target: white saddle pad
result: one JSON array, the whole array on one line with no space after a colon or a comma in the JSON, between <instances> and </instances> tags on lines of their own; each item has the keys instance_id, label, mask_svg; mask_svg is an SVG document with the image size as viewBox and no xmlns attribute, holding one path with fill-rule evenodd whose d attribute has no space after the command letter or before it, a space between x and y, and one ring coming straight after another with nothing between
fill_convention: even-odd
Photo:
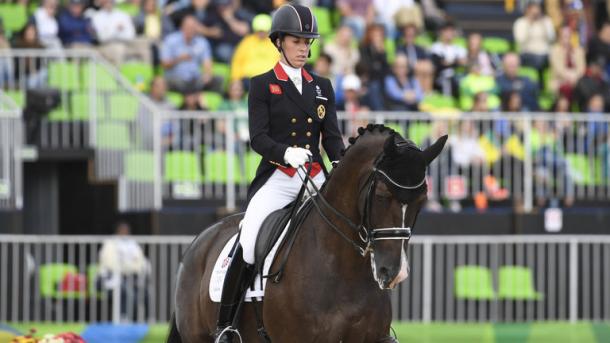
<instances>
[{"instance_id":1,"label":"white saddle pad","mask_svg":"<svg viewBox=\"0 0 610 343\"><path fill-rule=\"evenodd\" d=\"M210 297L213 302L220 302L221 299L222 289L226 273L230 264L229 253L235 242L237 235L236 234L226 243L219 256L214 266L209 285L209 291ZM261 300L264 296L265 286L268 278L261 278L261 274L257 275L254 283L254 287L249 289L245 296L245 301L250 302L253 300ZM268 275L272 263L280 243L286 233L286 229L285 227L282 233L265 259L263 270L264 275ZM291 223L288 222L286 227Z\"/></svg>"}]
</instances>

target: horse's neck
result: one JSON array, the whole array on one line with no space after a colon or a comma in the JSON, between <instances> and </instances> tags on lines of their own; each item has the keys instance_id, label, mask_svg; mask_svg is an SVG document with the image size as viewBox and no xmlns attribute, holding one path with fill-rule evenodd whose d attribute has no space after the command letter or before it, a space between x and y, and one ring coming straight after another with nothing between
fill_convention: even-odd
<instances>
[{"instance_id":1,"label":"horse's neck","mask_svg":"<svg viewBox=\"0 0 610 343\"><path fill-rule=\"evenodd\" d=\"M334 170L332 176L322 191L322 195L332 207L347 217L356 225L360 224L361 219L359 214L358 205L361 182L371 171L373 160L380 154L383 144L383 139L373 137L350 148L342 160L340 166ZM335 261L347 268L354 267L364 271L361 265L369 261L368 257L365 259L360 256L354 246L320 218L321 224L315 226L313 238L316 242L316 246L332 255ZM334 226L355 243L363 245L354 229L343 220L327 209L322 209Z\"/></svg>"}]
</instances>

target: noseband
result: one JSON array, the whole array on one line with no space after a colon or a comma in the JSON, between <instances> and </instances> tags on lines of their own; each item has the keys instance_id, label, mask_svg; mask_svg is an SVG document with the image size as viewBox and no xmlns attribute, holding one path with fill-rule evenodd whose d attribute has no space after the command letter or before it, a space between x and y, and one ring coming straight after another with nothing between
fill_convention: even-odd
<instances>
[{"instance_id":1,"label":"noseband","mask_svg":"<svg viewBox=\"0 0 610 343\"><path fill-rule=\"evenodd\" d=\"M345 240L352 245L359 254L364 257L371 249L371 244L377 241L388 240L400 240L402 241L411 239L411 228L405 226L407 204L403 204L401 227L374 228L370 222L374 192L378 179L383 178L393 185L401 189L414 190L425 184L425 177L418 183L414 185L404 185L394 180L384 171L377 167L385 154L381 153L376 159L372 170L363 186L358 193L358 199L360 199L360 195L365 187L367 191L365 199L364 209L361 213L360 224L356 224L350 219L327 202L320 192L311 178L308 171L305 171L305 176L302 180L311 200L324 221ZM360 240L360 242L353 240L342 232L322 211L321 205L325 207L338 217L357 233ZM308 181L316 193L312 194L307 186Z\"/></svg>"}]
</instances>

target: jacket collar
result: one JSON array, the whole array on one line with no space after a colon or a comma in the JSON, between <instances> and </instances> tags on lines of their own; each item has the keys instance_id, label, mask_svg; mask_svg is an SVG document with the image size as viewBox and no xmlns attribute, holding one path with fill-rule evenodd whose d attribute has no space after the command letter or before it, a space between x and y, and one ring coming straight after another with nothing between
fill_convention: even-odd
<instances>
[{"instance_id":1,"label":"jacket collar","mask_svg":"<svg viewBox=\"0 0 610 343\"><path fill-rule=\"evenodd\" d=\"M289 78L286 72L279 62L277 62L273 69L275 75L278 80L283 81L287 81L290 79ZM313 81L313 77L304 69L306 68L301 68L302 75L307 82L309 83Z\"/></svg>"}]
</instances>

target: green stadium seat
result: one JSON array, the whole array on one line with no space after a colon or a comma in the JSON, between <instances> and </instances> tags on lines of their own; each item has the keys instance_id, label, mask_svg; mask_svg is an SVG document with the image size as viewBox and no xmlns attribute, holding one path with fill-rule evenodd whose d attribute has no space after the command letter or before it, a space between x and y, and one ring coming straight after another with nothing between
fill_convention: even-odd
<instances>
[{"instance_id":1,"label":"green stadium seat","mask_svg":"<svg viewBox=\"0 0 610 343\"><path fill-rule=\"evenodd\" d=\"M95 85L95 89L99 90L112 91L117 89L117 83L114 76L103 66L98 64L91 63L87 63L83 65L82 71L83 87L88 88Z\"/></svg>"},{"instance_id":2,"label":"green stadium seat","mask_svg":"<svg viewBox=\"0 0 610 343\"><path fill-rule=\"evenodd\" d=\"M76 291L66 292L60 291L60 284L68 273L78 274L78 270L76 266L71 264L55 263L40 265L39 272L39 287L41 298L51 298L55 299L68 298L76 298L84 296L83 292Z\"/></svg>"},{"instance_id":3,"label":"green stadium seat","mask_svg":"<svg viewBox=\"0 0 610 343\"><path fill-rule=\"evenodd\" d=\"M119 120L125 120L130 121L136 119L139 106L138 99L130 94L120 94L116 93L111 95L109 99L109 105L106 112L108 118Z\"/></svg>"},{"instance_id":4,"label":"green stadium seat","mask_svg":"<svg viewBox=\"0 0 610 343\"><path fill-rule=\"evenodd\" d=\"M223 96L217 92L205 91L206 92L202 92L202 97L204 101L204 102L210 111L216 111L224 101Z\"/></svg>"},{"instance_id":5,"label":"green stadium seat","mask_svg":"<svg viewBox=\"0 0 610 343\"><path fill-rule=\"evenodd\" d=\"M227 183L227 174L228 156L225 151L206 151L204 155L205 165L205 181L213 183ZM235 183L241 183L244 179L240 167L239 155L234 154L234 162L233 160L234 171L233 175Z\"/></svg>"},{"instance_id":6,"label":"green stadium seat","mask_svg":"<svg viewBox=\"0 0 610 343\"><path fill-rule=\"evenodd\" d=\"M424 33L425 34L418 35L415 39L415 44L421 46L425 48L429 48L433 43L433 39L428 34Z\"/></svg>"},{"instance_id":7,"label":"green stadium seat","mask_svg":"<svg viewBox=\"0 0 610 343\"><path fill-rule=\"evenodd\" d=\"M518 68L518 75L521 76L529 78L532 82L539 83L539 75L538 70L535 69L535 68L523 66Z\"/></svg>"},{"instance_id":8,"label":"green stadium seat","mask_svg":"<svg viewBox=\"0 0 610 343\"><path fill-rule=\"evenodd\" d=\"M528 268L520 266L503 266L499 269L498 290L498 296L500 299L513 300L539 300L543 299L543 295L535 290L532 271Z\"/></svg>"},{"instance_id":9,"label":"green stadium seat","mask_svg":"<svg viewBox=\"0 0 610 343\"><path fill-rule=\"evenodd\" d=\"M487 105L490 110L500 109L501 105L501 99L497 95L493 94L488 94L487 99ZM460 97L460 108L464 111L470 111L474 104L474 97L464 95Z\"/></svg>"},{"instance_id":10,"label":"green stadium seat","mask_svg":"<svg viewBox=\"0 0 610 343\"><path fill-rule=\"evenodd\" d=\"M90 94L87 92L81 92L77 93L73 93L71 96L71 120L87 120L91 117L90 98ZM96 114L98 119L104 117L104 98L100 96L101 97L96 97L96 102L97 112Z\"/></svg>"},{"instance_id":11,"label":"green stadium seat","mask_svg":"<svg viewBox=\"0 0 610 343\"><path fill-rule=\"evenodd\" d=\"M511 51L511 46L510 42L506 39L498 37L485 37L482 41L482 48L486 51L490 53L497 54L504 54Z\"/></svg>"},{"instance_id":12,"label":"green stadium seat","mask_svg":"<svg viewBox=\"0 0 610 343\"><path fill-rule=\"evenodd\" d=\"M23 28L27 22L27 16L28 18L27 10L25 6L21 4L14 4L0 4L0 17L2 20L4 28L7 32L7 36L10 37Z\"/></svg>"},{"instance_id":13,"label":"green stadium seat","mask_svg":"<svg viewBox=\"0 0 610 343\"><path fill-rule=\"evenodd\" d=\"M389 38L385 38L384 44L386 51L387 60L389 64L393 63L396 56L396 44L395 40Z\"/></svg>"},{"instance_id":14,"label":"green stadium seat","mask_svg":"<svg viewBox=\"0 0 610 343\"><path fill-rule=\"evenodd\" d=\"M79 68L78 64L71 62L49 62L49 86L63 90L70 91L79 90L81 86Z\"/></svg>"},{"instance_id":15,"label":"green stadium seat","mask_svg":"<svg viewBox=\"0 0 610 343\"><path fill-rule=\"evenodd\" d=\"M125 176L128 181L148 182L154 182L155 161L153 153L144 151L132 151L125 154L124 158Z\"/></svg>"},{"instance_id":16,"label":"green stadium seat","mask_svg":"<svg viewBox=\"0 0 610 343\"><path fill-rule=\"evenodd\" d=\"M309 63L313 63L319 58L321 51L321 41L319 40L315 40L311 46L310 49L310 56L308 60Z\"/></svg>"},{"instance_id":17,"label":"green stadium seat","mask_svg":"<svg viewBox=\"0 0 610 343\"><path fill-rule=\"evenodd\" d=\"M256 173L257 168L259 164L262 159L262 156L257 153L253 151L248 151L250 152L246 152L245 156L246 174L246 178L247 182L250 182L254 180Z\"/></svg>"},{"instance_id":18,"label":"green stadium seat","mask_svg":"<svg viewBox=\"0 0 610 343\"><path fill-rule=\"evenodd\" d=\"M123 2L116 5L117 9L118 9L126 13L131 17L134 17L138 15L140 11L140 7L137 5L133 3L127 2Z\"/></svg>"},{"instance_id":19,"label":"green stadium seat","mask_svg":"<svg viewBox=\"0 0 610 343\"><path fill-rule=\"evenodd\" d=\"M584 154L566 154L565 157L568 167L569 174L574 184L586 186L604 184L603 171L603 166L602 161L598 158L591 158Z\"/></svg>"},{"instance_id":20,"label":"green stadium seat","mask_svg":"<svg viewBox=\"0 0 610 343\"><path fill-rule=\"evenodd\" d=\"M164 158L165 164L164 180L167 182L186 182L201 183L202 180L201 165L199 157L193 152L189 151L172 151L166 153Z\"/></svg>"},{"instance_id":21,"label":"green stadium seat","mask_svg":"<svg viewBox=\"0 0 610 343\"><path fill-rule=\"evenodd\" d=\"M413 141L416 145L421 146L430 136L432 128L432 125L428 123L413 123L409 125L408 130L407 138Z\"/></svg>"},{"instance_id":22,"label":"green stadium seat","mask_svg":"<svg viewBox=\"0 0 610 343\"><path fill-rule=\"evenodd\" d=\"M12 100L18 107L23 108L25 104L25 97L23 92L21 91L7 90L8 91L4 91L4 94Z\"/></svg>"},{"instance_id":23,"label":"green stadium seat","mask_svg":"<svg viewBox=\"0 0 610 343\"><path fill-rule=\"evenodd\" d=\"M453 44L464 48L467 48L467 41L465 37L459 36L453 40Z\"/></svg>"},{"instance_id":24,"label":"green stadium seat","mask_svg":"<svg viewBox=\"0 0 610 343\"><path fill-rule=\"evenodd\" d=\"M318 26L318 31L321 35L325 35L333 32L332 22L331 15L329 9L322 7L315 7L315 6L311 8L313 13L316 18Z\"/></svg>"},{"instance_id":25,"label":"green stadium seat","mask_svg":"<svg viewBox=\"0 0 610 343\"><path fill-rule=\"evenodd\" d=\"M130 139L129 128L125 123L117 122L107 122L101 121L97 123L96 139L97 137L97 148L109 150L126 150L130 149Z\"/></svg>"},{"instance_id":26,"label":"green stadium seat","mask_svg":"<svg viewBox=\"0 0 610 343\"><path fill-rule=\"evenodd\" d=\"M47 117L50 122L58 122L71 121L72 119L68 112L65 108L60 107L58 108L53 110L49 113Z\"/></svg>"},{"instance_id":27,"label":"green stadium seat","mask_svg":"<svg viewBox=\"0 0 610 343\"><path fill-rule=\"evenodd\" d=\"M223 89L226 89L227 85L230 80L231 76L231 70L230 65L223 63L218 62L214 62L212 66L212 71L213 75L222 77L223 79Z\"/></svg>"},{"instance_id":28,"label":"green stadium seat","mask_svg":"<svg viewBox=\"0 0 610 343\"><path fill-rule=\"evenodd\" d=\"M494 293L492 274L489 268L475 265L466 265L462 266L456 267L454 271L454 290L456 298L462 300L491 300L495 298L495 291Z\"/></svg>"},{"instance_id":29,"label":"green stadium seat","mask_svg":"<svg viewBox=\"0 0 610 343\"><path fill-rule=\"evenodd\" d=\"M447 110L452 111L456 110L454 98L450 96L445 96L438 93L434 93L424 96L419 106L421 111L431 112Z\"/></svg>"},{"instance_id":30,"label":"green stadium seat","mask_svg":"<svg viewBox=\"0 0 610 343\"><path fill-rule=\"evenodd\" d=\"M183 95L179 93L175 92L168 92L166 96L169 103L170 103L176 108L180 108L178 107L182 106L183 100Z\"/></svg>"},{"instance_id":31,"label":"green stadium seat","mask_svg":"<svg viewBox=\"0 0 610 343\"><path fill-rule=\"evenodd\" d=\"M553 94L544 92L539 96L538 101L538 103L541 109L545 111L551 111L553 110L553 106L555 102L555 97Z\"/></svg>"},{"instance_id":32,"label":"green stadium seat","mask_svg":"<svg viewBox=\"0 0 610 343\"><path fill-rule=\"evenodd\" d=\"M154 76L154 71L152 65L147 63L133 62L129 62L121 65L120 68L121 73L125 78L129 80L132 85L141 92L149 90L150 81L151 82Z\"/></svg>"},{"instance_id":33,"label":"green stadium seat","mask_svg":"<svg viewBox=\"0 0 610 343\"><path fill-rule=\"evenodd\" d=\"M399 123L385 123L384 125L392 129L396 132L400 134L401 136L405 137L405 131L401 124Z\"/></svg>"},{"instance_id":34,"label":"green stadium seat","mask_svg":"<svg viewBox=\"0 0 610 343\"><path fill-rule=\"evenodd\" d=\"M99 266L96 264L92 264L87 266L87 271L86 269L87 277L87 282L88 288L87 286L88 293L91 297L92 295L97 297L101 296L101 292L98 292L97 287L98 274L99 270Z\"/></svg>"}]
</instances>

